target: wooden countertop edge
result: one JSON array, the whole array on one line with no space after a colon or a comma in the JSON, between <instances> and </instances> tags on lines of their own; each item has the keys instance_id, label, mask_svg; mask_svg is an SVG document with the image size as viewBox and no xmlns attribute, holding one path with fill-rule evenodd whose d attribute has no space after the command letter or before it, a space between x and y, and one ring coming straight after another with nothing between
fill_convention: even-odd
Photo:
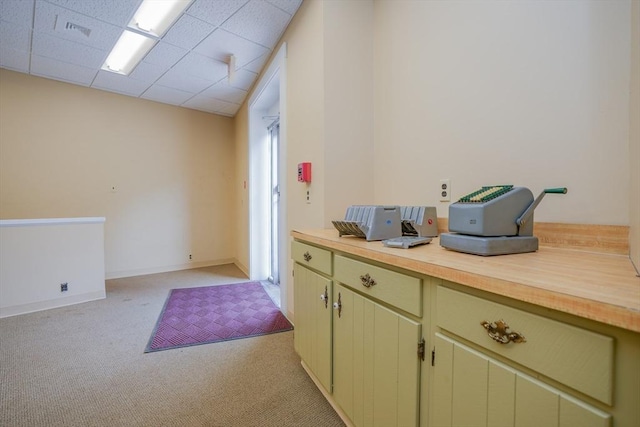
<instances>
[{"instance_id":1,"label":"wooden countertop edge","mask_svg":"<svg viewBox=\"0 0 640 427\"><path fill-rule=\"evenodd\" d=\"M370 259L379 262L464 285L473 288L525 302L592 320L605 324L640 333L640 313L629 308L554 291L498 278L439 265L427 260L421 261L388 254L339 242L293 230L290 234L293 238L331 248L346 253Z\"/></svg>"}]
</instances>

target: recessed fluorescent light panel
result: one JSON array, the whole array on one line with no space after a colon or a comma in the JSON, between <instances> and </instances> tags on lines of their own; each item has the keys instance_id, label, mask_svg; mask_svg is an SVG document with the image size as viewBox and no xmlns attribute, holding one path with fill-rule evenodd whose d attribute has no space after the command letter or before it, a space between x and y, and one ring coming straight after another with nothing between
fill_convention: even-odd
<instances>
[{"instance_id":1,"label":"recessed fluorescent light panel","mask_svg":"<svg viewBox=\"0 0 640 427\"><path fill-rule=\"evenodd\" d=\"M149 34L156 37L161 37L175 21L191 2L191 0L144 0L140 6L129 24L130 28Z\"/></svg>"},{"instance_id":2,"label":"recessed fluorescent light panel","mask_svg":"<svg viewBox=\"0 0 640 427\"><path fill-rule=\"evenodd\" d=\"M121 74L128 75L156 43L156 40L140 34L125 30L112 50L102 67L103 70Z\"/></svg>"},{"instance_id":3,"label":"recessed fluorescent light panel","mask_svg":"<svg viewBox=\"0 0 640 427\"><path fill-rule=\"evenodd\" d=\"M102 67L103 70L126 75L130 73L151 49L159 38L163 35L193 0L144 0L136 12L128 27L134 31L124 30L118 41Z\"/></svg>"}]
</instances>

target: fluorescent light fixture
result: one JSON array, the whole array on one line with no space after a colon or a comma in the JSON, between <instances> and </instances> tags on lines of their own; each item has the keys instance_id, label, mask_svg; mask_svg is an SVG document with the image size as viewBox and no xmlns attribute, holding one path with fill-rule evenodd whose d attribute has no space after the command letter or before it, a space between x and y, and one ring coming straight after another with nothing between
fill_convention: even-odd
<instances>
[{"instance_id":1,"label":"fluorescent light fixture","mask_svg":"<svg viewBox=\"0 0 640 427\"><path fill-rule=\"evenodd\" d=\"M135 31L125 30L124 31L102 67L103 70L128 75L151 49L159 38L164 34L191 2L193 0L144 0L134 15L128 27Z\"/></svg>"},{"instance_id":2,"label":"fluorescent light fixture","mask_svg":"<svg viewBox=\"0 0 640 427\"><path fill-rule=\"evenodd\" d=\"M129 24L130 28L152 35L156 37L161 37L193 0L144 0L136 12L133 18Z\"/></svg>"},{"instance_id":3,"label":"fluorescent light fixture","mask_svg":"<svg viewBox=\"0 0 640 427\"><path fill-rule=\"evenodd\" d=\"M140 34L125 29L102 67L103 70L128 75L156 43L156 40Z\"/></svg>"}]
</instances>

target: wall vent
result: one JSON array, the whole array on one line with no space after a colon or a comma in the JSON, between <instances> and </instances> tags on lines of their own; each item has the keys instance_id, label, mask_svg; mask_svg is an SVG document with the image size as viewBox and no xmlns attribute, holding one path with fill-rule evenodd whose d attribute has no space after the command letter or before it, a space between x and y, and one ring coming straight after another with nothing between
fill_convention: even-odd
<instances>
[{"instance_id":1,"label":"wall vent","mask_svg":"<svg viewBox=\"0 0 640 427\"><path fill-rule=\"evenodd\" d=\"M65 26L65 30L78 32L85 36L87 38L89 38L91 31L91 29L70 22L66 22Z\"/></svg>"},{"instance_id":2,"label":"wall vent","mask_svg":"<svg viewBox=\"0 0 640 427\"><path fill-rule=\"evenodd\" d=\"M62 15L57 15L56 20L54 26L54 31L58 33L64 34L66 36L72 36L81 39L88 39L92 31L91 29L78 24L72 22L68 20Z\"/></svg>"}]
</instances>

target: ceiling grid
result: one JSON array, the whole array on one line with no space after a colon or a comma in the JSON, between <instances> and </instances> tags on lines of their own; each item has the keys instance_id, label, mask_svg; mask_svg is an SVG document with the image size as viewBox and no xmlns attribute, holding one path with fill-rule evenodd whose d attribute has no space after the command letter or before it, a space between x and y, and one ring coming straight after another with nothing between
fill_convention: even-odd
<instances>
[{"instance_id":1,"label":"ceiling grid","mask_svg":"<svg viewBox=\"0 0 640 427\"><path fill-rule=\"evenodd\" d=\"M102 90L231 117L235 115L287 26L303 0L194 0L136 68L127 76L108 72L100 68L142 0L0 0L0 67L20 72ZM236 57L236 72L233 80L228 80L228 64L230 54Z\"/></svg>"}]
</instances>

